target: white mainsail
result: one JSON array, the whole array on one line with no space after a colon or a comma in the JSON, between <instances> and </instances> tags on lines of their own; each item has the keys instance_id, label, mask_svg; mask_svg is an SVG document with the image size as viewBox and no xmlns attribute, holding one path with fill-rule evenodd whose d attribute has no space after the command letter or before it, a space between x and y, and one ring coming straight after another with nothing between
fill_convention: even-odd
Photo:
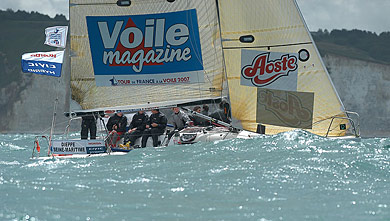
<instances>
[{"instance_id":1,"label":"white mainsail","mask_svg":"<svg viewBox=\"0 0 390 221\"><path fill-rule=\"evenodd\" d=\"M235 126L255 132L259 124L265 125L265 134L274 134L294 129L291 125L280 126L287 117L293 117L282 113L283 109L291 114L294 110L289 105L293 97L298 97L302 94L307 97L300 99L305 103L311 104L312 120L306 125L295 128L305 128L309 131L321 135L326 135L332 116L346 117L345 110L320 57L315 45L301 15L295 0L220 0L218 5L220 14L221 33L223 41L223 48L229 87L229 94ZM273 53L294 53L300 57L298 63L298 72L295 92L275 90L251 86L241 85L241 66L240 62L243 53L247 53L255 50L259 54L270 53L269 57ZM344 119L335 119L331 129L330 136L343 136L346 130L339 129L339 124L344 124L348 127L348 121ZM254 42L249 44L242 43L237 39L246 35L254 35ZM274 126L268 123L267 117L275 117ZM310 96L314 96L314 100L310 101Z\"/></svg>"},{"instance_id":2,"label":"white mainsail","mask_svg":"<svg viewBox=\"0 0 390 221\"><path fill-rule=\"evenodd\" d=\"M78 102L83 109L108 109L120 106L128 108L184 103L189 101L220 98L227 95L227 90L223 88L225 76L222 59L221 41L216 37L219 32L216 5L216 1L178 1L171 3L165 0L131 0L131 6L125 7L118 7L115 0L70 0L70 11L71 67L71 80L72 98ZM164 72L165 68L171 64L167 62L154 66L156 70L160 69L164 74L170 74L170 78L164 79L164 75L158 75L150 72L143 76L161 76L152 82L145 78L138 81L138 77L146 68L146 61L142 71L137 73L130 69L140 68L139 63L135 65L128 65L123 68L129 68L129 75L134 80L118 80L118 77L126 76L123 72L112 76L108 75L119 70L108 66L102 67L107 71L106 82L110 81L117 86L99 86L102 70L95 62L102 62L92 56L97 44L102 42L101 36L106 36L103 45L109 47L112 42L116 44L117 49L122 44L129 47L136 42L134 33L146 35L160 30L157 26L163 27L161 33L153 33L156 42L145 37L140 45L152 44L148 50L161 50L165 52L175 47L168 45L169 41L168 37L162 38L160 43L157 47L157 36L168 32L169 15L188 24L198 24L193 29L198 29L200 46L191 37L193 30L189 28L190 33L187 42L192 51L197 50L200 54L194 53L190 54L192 60L196 60L203 67L190 77L200 78L187 83L187 69L191 70L191 63L184 59L175 63L182 66L181 71ZM176 30L171 31L171 43L180 40L178 32L186 32L178 26ZM129 26L127 39L121 37ZM100 36L93 32L95 25L100 32ZM141 82L127 86L118 86L120 84L132 83ZM127 19L135 21L132 28ZM164 13L167 18L159 18L158 16ZM185 12L184 16L176 15L175 12L181 13ZM134 54L134 48L126 50ZM117 40L113 39L117 30ZM196 17L190 17L196 11ZM182 57L185 52L186 49L182 49ZM170 81L170 83L162 82L163 80ZM135 27L141 31L135 32ZM122 51L121 57L125 53L130 53ZM143 24L137 20L143 20Z\"/></svg>"}]
</instances>

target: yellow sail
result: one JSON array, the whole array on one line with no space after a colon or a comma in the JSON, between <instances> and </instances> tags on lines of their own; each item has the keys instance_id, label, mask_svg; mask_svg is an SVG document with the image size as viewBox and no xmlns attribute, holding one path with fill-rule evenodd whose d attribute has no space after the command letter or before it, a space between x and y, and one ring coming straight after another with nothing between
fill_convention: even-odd
<instances>
[{"instance_id":1,"label":"yellow sail","mask_svg":"<svg viewBox=\"0 0 390 221\"><path fill-rule=\"evenodd\" d=\"M274 134L298 128L302 128L319 135L326 135L333 116L346 117L343 105L335 89L302 17L295 0L220 0L218 3L220 16L221 34L223 41L223 50L225 59L233 121L237 127L256 132L259 124L265 126L265 134ZM257 53L266 57L271 61L268 56L277 53L294 53L299 57L297 71L296 90L276 90L263 87L242 85L242 68L241 64L243 53ZM349 127L347 120L338 118L332 124L329 136L341 136L345 134L344 126ZM297 117L282 113L283 110L291 113L296 112L290 105L299 105L301 112L301 118L305 118L306 123L298 122ZM246 35L254 35L254 43L244 43L238 39ZM270 118L274 118L274 125L269 124ZM313 116L308 118L308 114Z\"/></svg>"},{"instance_id":2,"label":"yellow sail","mask_svg":"<svg viewBox=\"0 0 390 221\"><path fill-rule=\"evenodd\" d=\"M82 109L107 109L120 106L135 107L169 103L177 103L196 100L213 99L227 95L227 88L223 89L224 79L225 74L223 69L221 40L214 38L219 32L217 9L215 1L178 1L171 3L165 0L132 0L130 6L119 7L116 0L70 0L69 4L70 12L71 71L71 80L72 98L81 105ZM140 68L139 63L135 64L131 59L139 59L141 49L131 47L137 43L144 48L142 54L147 61L143 62L144 66ZM103 60L94 54L100 44L106 47L97 53L103 53ZM120 77L125 76L127 67L132 78L121 80ZM179 23L181 22L195 26L189 29ZM199 32L198 40L193 37L193 32ZM137 35L143 36L142 42L137 42ZM160 51L166 60L161 59L157 58ZM147 69L152 70L141 77L139 77ZM189 46L185 48L179 46L184 42ZM115 86L104 85L110 81ZM201 67L195 70L193 63ZM178 25L169 24L177 20ZM162 74L156 74L157 70L162 70ZM116 52L119 48L121 43L122 51ZM119 70L115 65L124 67ZM149 54L150 50L154 50L153 54ZM129 21L134 20L134 25ZM132 62L132 65L124 64ZM172 54L175 49L176 55ZM180 66L180 70L175 67Z\"/></svg>"}]
</instances>

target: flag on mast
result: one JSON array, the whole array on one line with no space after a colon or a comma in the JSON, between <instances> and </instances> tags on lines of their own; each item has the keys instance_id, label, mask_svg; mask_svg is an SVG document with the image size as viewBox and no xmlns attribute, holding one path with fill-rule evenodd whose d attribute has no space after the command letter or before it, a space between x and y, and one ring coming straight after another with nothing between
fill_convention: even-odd
<instances>
[{"instance_id":1,"label":"flag on mast","mask_svg":"<svg viewBox=\"0 0 390 221\"><path fill-rule=\"evenodd\" d=\"M66 43L68 28L67 26L55 26L53 27L49 27L45 29L45 31L46 39L44 44L46 44L50 46L66 48Z\"/></svg>"},{"instance_id":2,"label":"flag on mast","mask_svg":"<svg viewBox=\"0 0 390 221\"><path fill-rule=\"evenodd\" d=\"M37 74L44 75L59 77L61 76L61 72L63 60L64 51L53 51L49 52L43 52L27 53L22 55L22 71L26 73L33 73Z\"/></svg>"}]
</instances>

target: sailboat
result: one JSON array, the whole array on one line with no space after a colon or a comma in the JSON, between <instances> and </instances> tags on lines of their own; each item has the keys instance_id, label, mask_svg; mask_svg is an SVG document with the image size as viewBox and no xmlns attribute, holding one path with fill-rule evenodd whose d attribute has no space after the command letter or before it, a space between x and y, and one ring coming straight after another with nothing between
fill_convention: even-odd
<instances>
[{"instance_id":1,"label":"sailboat","mask_svg":"<svg viewBox=\"0 0 390 221\"><path fill-rule=\"evenodd\" d=\"M296 0L117 0L69 0L70 22L70 58L72 99L80 105L80 110L72 110L67 114L71 120L87 115L101 116L119 111L127 113L134 113L140 110L150 110L157 107L163 110L178 106L192 114L207 119L216 126L200 127L190 127L176 133L168 145L237 138L249 138L264 134L271 135L295 129L302 129L318 135L328 137L359 136L359 124L354 121L357 114L346 110L338 95L300 12ZM222 102L226 104L224 113L231 121L224 122L194 112L189 109L196 105L208 104L217 106ZM102 141L95 142L83 141L87 147L89 142L100 147L89 153L106 153L107 149ZM58 146L68 145L67 140L57 142Z\"/></svg>"}]
</instances>

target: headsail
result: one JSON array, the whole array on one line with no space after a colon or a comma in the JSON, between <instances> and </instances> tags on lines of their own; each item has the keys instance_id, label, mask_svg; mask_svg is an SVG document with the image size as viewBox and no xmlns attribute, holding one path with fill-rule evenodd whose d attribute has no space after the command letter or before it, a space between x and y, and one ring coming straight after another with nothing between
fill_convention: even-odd
<instances>
[{"instance_id":1,"label":"headsail","mask_svg":"<svg viewBox=\"0 0 390 221\"><path fill-rule=\"evenodd\" d=\"M224 73L222 62L222 45L218 37L219 27L215 1L178 1L171 3L165 0L132 0L129 7L119 7L116 0L70 0L71 71L71 80L72 98L78 102L83 109L92 109L111 108L121 106L127 108L168 104L207 99L216 99L227 95L227 88L223 89Z\"/></svg>"},{"instance_id":2,"label":"headsail","mask_svg":"<svg viewBox=\"0 0 390 221\"><path fill-rule=\"evenodd\" d=\"M229 94L235 126L255 132L259 124L266 125L266 134L275 134L295 128L304 128L316 134L325 135L332 117L336 115L342 117L346 116L343 105L334 87L321 59L314 43L301 15L295 0L220 0L218 3L225 61L229 87ZM343 119L335 119L330 136L340 136L345 134L344 128L339 128L339 124L348 126L348 121ZM248 69L245 80L256 77L254 84L250 86L243 81L245 65L256 65L258 69L267 69L256 76L252 72L261 70ZM245 35L254 35L254 42L249 44L241 43L238 38ZM297 73L294 86L289 83L294 83L294 55L297 59ZM277 76L271 69L284 70L284 76ZM281 80L287 79L287 75L293 78L277 85Z\"/></svg>"}]
</instances>

